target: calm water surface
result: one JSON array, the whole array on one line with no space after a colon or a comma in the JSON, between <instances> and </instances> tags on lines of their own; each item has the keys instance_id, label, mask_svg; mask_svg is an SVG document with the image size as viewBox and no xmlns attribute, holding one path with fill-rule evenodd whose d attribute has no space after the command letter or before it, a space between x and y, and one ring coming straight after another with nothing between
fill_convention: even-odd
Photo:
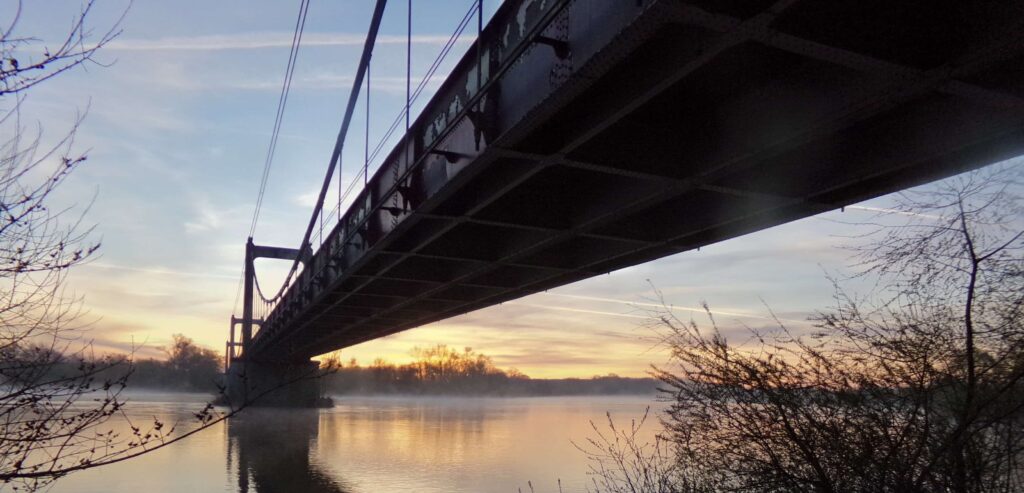
<instances>
[{"instance_id":1,"label":"calm water surface","mask_svg":"<svg viewBox=\"0 0 1024 493\"><path fill-rule=\"evenodd\" d=\"M333 409L296 411L252 410L175 445L140 458L75 474L57 482L51 492L188 492L320 492L345 493L432 492L514 493L531 481L536 493L557 492L559 478L564 492L585 491L587 459L572 445L594 435L590 420L605 428L607 411L620 426L628 426L630 420L641 417L649 404L656 411L653 397L605 396L597 397L488 398L338 397ZM187 420L208 396L185 394L144 394L131 399L129 412L140 420ZM656 432L656 421L652 416L644 430L645 440Z\"/></svg>"}]
</instances>

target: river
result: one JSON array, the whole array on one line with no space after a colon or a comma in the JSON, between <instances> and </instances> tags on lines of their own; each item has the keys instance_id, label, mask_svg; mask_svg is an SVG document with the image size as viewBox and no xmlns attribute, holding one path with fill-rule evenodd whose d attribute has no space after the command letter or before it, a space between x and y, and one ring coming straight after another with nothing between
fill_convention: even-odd
<instances>
[{"instance_id":1,"label":"river","mask_svg":"<svg viewBox=\"0 0 1024 493\"><path fill-rule=\"evenodd\" d=\"M588 481L588 458L574 446L596 436L590 422L607 432L607 412L621 428L642 416L649 405L652 414L642 431L643 439L652 439L657 429L656 408L661 408L652 397L616 396L509 398L400 397L336 397L334 408L319 410L283 410L253 409L169 447L129 461L73 474L56 482L51 492L156 493L258 492L367 493L418 492L516 493L520 491L558 492L560 479L562 492L583 492ZM156 417L166 422L188 421L207 395L148 393L131 396L127 415L143 423Z\"/></svg>"}]
</instances>

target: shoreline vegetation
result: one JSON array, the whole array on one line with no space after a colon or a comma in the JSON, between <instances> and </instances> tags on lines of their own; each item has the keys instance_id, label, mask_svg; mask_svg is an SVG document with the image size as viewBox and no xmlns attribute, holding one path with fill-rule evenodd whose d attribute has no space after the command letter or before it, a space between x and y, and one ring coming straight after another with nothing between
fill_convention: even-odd
<instances>
[{"instance_id":1,"label":"shoreline vegetation","mask_svg":"<svg viewBox=\"0 0 1024 493\"><path fill-rule=\"evenodd\" d=\"M395 364L379 358L366 366L361 366L355 358L343 363L336 352L321 361L324 394L334 396L357 395L373 396L388 395L434 395L531 397L537 396L608 395L657 395L659 381L653 378L622 377L614 374L596 375L590 378L562 378L550 379L532 378L516 369L503 370L495 366L490 357L465 347L461 352L442 344L427 348L413 348L414 361L404 364ZM223 383L223 359L215 351L199 346L190 338L176 334L171 345L162 349L166 355L165 359L135 359L122 355L110 355L93 358L65 358L49 369L55 376L74 373L82 364L95 364L104 370L96 378L117 380L124 377L127 391L186 392L204 392L218 394Z\"/></svg>"},{"instance_id":2,"label":"shoreline vegetation","mask_svg":"<svg viewBox=\"0 0 1024 493\"><path fill-rule=\"evenodd\" d=\"M651 321L671 353L666 368L656 368L668 405L659 418L663 429L652 444L637 441L636 424L600 428L579 448L590 458L594 493L837 492L964 493L1024 491L1024 212L1024 170L1019 159L1009 165L997 165L902 194L852 236L852 274L828 277L834 289L834 303L811 316L813 332L791 332L781 319L766 327L751 328L745 342L737 344L705 304L707 323L678 318L658 292L663 309Z\"/></svg>"},{"instance_id":3,"label":"shoreline vegetation","mask_svg":"<svg viewBox=\"0 0 1024 493\"><path fill-rule=\"evenodd\" d=\"M533 379L515 368L504 370L496 367L490 357L465 347L462 351L441 344L427 348L412 349L413 361L405 364L395 364L379 358L367 366L361 366L354 358L343 363L337 354L330 355L321 362L321 367L329 372L323 379L325 392L331 395L448 395L471 396L558 396L581 395L656 395L659 382L655 379L623 377L614 374L600 375L586 378Z\"/></svg>"}]
</instances>

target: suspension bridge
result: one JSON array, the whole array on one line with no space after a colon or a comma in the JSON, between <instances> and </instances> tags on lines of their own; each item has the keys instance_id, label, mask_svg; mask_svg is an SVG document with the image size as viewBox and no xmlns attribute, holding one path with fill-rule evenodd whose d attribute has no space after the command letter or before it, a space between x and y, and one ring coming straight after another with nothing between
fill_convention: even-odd
<instances>
[{"instance_id":1,"label":"suspension bridge","mask_svg":"<svg viewBox=\"0 0 1024 493\"><path fill-rule=\"evenodd\" d=\"M369 65L386 1L377 1L336 146L304 238L288 249L247 243L241 316L232 318L227 359L232 368L247 369L249 385L263 385L309 363L311 357L565 284L706 245L1024 154L1024 3L952 0L827 2L812 0L505 0L485 25L481 0L465 13L455 34L475 33L475 39L418 116L411 115L412 81L407 68L406 108L390 129L403 133L390 152L351 185L348 210L325 211L324 205L363 85L370 86ZM260 288L253 264L258 257L291 260L291 272L276 293Z\"/></svg>"}]
</instances>

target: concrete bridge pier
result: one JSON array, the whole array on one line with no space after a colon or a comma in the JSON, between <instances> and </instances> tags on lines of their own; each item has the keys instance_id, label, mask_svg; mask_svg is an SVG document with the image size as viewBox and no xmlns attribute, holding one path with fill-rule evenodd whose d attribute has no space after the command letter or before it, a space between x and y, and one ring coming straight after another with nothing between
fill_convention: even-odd
<instances>
[{"instance_id":1,"label":"concrete bridge pier","mask_svg":"<svg viewBox=\"0 0 1024 493\"><path fill-rule=\"evenodd\" d=\"M297 407L308 408L329 406L330 400L324 397L317 361L312 361L281 363L283 362L269 362L247 361L242 358L236 358L231 362L226 373L226 397L232 406L250 405L261 407Z\"/></svg>"}]
</instances>

